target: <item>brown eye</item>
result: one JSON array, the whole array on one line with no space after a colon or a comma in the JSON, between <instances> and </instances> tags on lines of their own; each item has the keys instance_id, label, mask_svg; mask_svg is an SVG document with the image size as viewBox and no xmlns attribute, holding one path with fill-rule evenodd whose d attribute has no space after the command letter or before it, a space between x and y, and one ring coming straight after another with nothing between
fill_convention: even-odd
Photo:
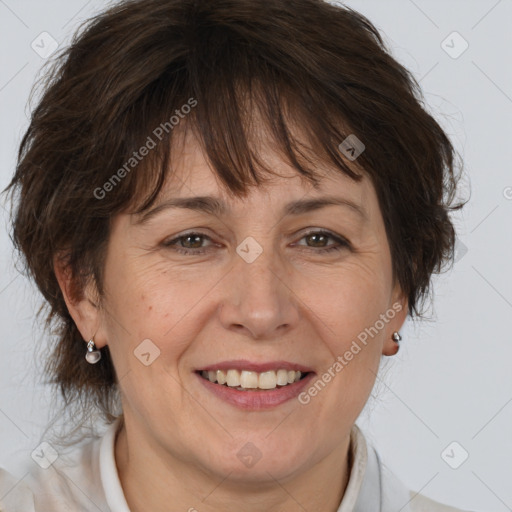
<instances>
[{"instance_id":1,"label":"brown eye","mask_svg":"<svg viewBox=\"0 0 512 512\"><path fill-rule=\"evenodd\" d=\"M344 248L349 248L350 244L346 240L331 233L326 231L311 231L313 232L306 233L301 240L307 240L307 248L313 249L318 248L317 252L323 253L333 251L338 251ZM327 244L329 239L333 240L337 243L329 245Z\"/></svg>"},{"instance_id":2,"label":"brown eye","mask_svg":"<svg viewBox=\"0 0 512 512\"><path fill-rule=\"evenodd\" d=\"M202 233L191 232L180 236L168 241L163 242L162 246L171 248L181 253L194 255L203 254L209 251L210 249L202 245L205 240L211 240L211 238Z\"/></svg>"},{"instance_id":3,"label":"brown eye","mask_svg":"<svg viewBox=\"0 0 512 512\"><path fill-rule=\"evenodd\" d=\"M325 243L330 237L327 235L319 233L314 233L306 236L306 238L312 241L314 247L325 247Z\"/></svg>"},{"instance_id":4,"label":"brown eye","mask_svg":"<svg viewBox=\"0 0 512 512\"><path fill-rule=\"evenodd\" d=\"M200 248L202 239L202 235L198 234L189 234L191 235L186 235L180 238L180 239L183 245L187 248L194 248L192 249Z\"/></svg>"}]
</instances>

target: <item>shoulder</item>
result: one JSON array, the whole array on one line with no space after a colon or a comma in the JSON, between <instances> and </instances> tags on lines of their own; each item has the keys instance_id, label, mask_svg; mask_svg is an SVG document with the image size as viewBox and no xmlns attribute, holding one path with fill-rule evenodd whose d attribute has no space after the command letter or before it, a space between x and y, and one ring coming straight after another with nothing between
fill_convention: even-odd
<instances>
[{"instance_id":1,"label":"shoulder","mask_svg":"<svg viewBox=\"0 0 512 512\"><path fill-rule=\"evenodd\" d=\"M362 431L358 427L354 433L355 441L362 446L360 457L367 460L360 491L361 495L358 502L359 508L356 507L357 512L373 508L388 512L399 510L403 512L469 512L452 506L435 501L430 498L412 490L402 482L388 466L382 461L380 456L373 444L367 441Z\"/></svg>"},{"instance_id":2,"label":"shoulder","mask_svg":"<svg viewBox=\"0 0 512 512\"><path fill-rule=\"evenodd\" d=\"M408 503L408 508L404 509L410 512L470 512L434 500L424 495L412 490L401 481L387 466L380 462L381 466L381 480L383 492L383 498L384 502L393 499L389 496L403 495L402 504Z\"/></svg>"},{"instance_id":3,"label":"shoulder","mask_svg":"<svg viewBox=\"0 0 512 512\"><path fill-rule=\"evenodd\" d=\"M16 477L0 467L0 512L35 512L34 495L30 488L23 482L23 478Z\"/></svg>"},{"instance_id":4,"label":"shoulder","mask_svg":"<svg viewBox=\"0 0 512 512\"><path fill-rule=\"evenodd\" d=\"M470 512L468 511L464 511L461 509L450 506L433 500L421 494L415 493L417 492L410 491L411 499L410 506L411 512Z\"/></svg>"},{"instance_id":5,"label":"shoulder","mask_svg":"<svg viewBox=\"0 0 512 512\"><path fill-rule=\"evenodd\" d=\"M47 443L42 444L23 468L19 477L0 469L0 512L35 512L51 510L55 512L62 512L72 510L88 510L92 507L96 510L108 510L104 503L104 496L99 474L99 445L102 438L94 438L78 446L66 450L62 448L55 448Z\"/></svg>"}]
</instances>

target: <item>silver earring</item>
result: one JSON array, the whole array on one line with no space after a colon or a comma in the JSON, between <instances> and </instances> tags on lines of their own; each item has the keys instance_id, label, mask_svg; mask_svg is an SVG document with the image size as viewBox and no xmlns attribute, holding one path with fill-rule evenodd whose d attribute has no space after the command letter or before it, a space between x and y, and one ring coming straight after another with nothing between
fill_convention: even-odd
<instances>
[{"instance_id":1,"label":"silver earring","mask_svg":"<svg viewBox=\"0 0 512 512\"><path fill-rule=\"evenodd\" d=\"M93 364L97 363L101 358L101 352L95 348L95 344L92 338L87 344L87 351L85 357L88 363Z\"/></svg>"},{"instance_id":2,"label":"silver earring","mask_svg":"<svg viewBox=\"0 0 512 512\"><path fill-rule=\"evenodd\" d=\"M402 338L400 334L399 333L395 331L392 335L392 339L398 344L399 344L399 342Z\"/></svg>"}]
</instances>

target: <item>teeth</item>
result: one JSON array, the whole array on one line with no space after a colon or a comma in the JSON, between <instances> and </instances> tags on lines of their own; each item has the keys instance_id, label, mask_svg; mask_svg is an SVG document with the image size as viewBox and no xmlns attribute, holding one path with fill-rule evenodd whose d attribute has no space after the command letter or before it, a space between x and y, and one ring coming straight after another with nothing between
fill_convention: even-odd
<instances>
[{"instance_id":1,"label":"teeth","mask_svg":"<svg viewBox=\"0 0 512 512\"><path fill-rule=\"evenodd\" d=\"M235 387L240 386L240 374L238 370L228 370L226 376L226 382L229 387Z\"/></svg>"},{"instance_id":2,"label":"teeth","mask_svg":"<svg viewBox=\"0 0 512 512\"><path fill-rule=\"evenodd\" d=\"M219 371L214 372L216 373L216 379L218 384L225 384L226 382L226 377L225 373L219 370Z\"/></svg>"},{"instance_id":3,"label":"teeth","mask_svg":"<svg viewBox=\"0 0 512 512\"><path fill-rule=\"evenodd\" d=\"M257 388L259 385L259 377L257 373L256 372L248 371L242 371L240 377L240 386L244 388Z\"/></svg>"},{"instance_id":4,"label":"teeth","mask_svg":"<svg viewBox=\"0 0 512 512\"><path fill-rule=\"evenodd\" d=\"M242 389L274 389L278 386L284 386L296 382L302 377L302 373L299 371L280 369L274 372L273 370L260 373L243 370L240 372L234 368L226 371L221 370L211 371L202 371L201 375L211 382L216 382L219 384L227 384L227 386Z\"/></svg>"},{"instance_id":5,"label":"teeth","mask_svg":"<svg viewBox=\"0 0 512 512\"><path fill-rule=\"evenodd\" d=\"M287 370L278 370L277 375L277 384L280 385L284 385L288 384L288 374Z\"/></svg>"},{"instance_id":6,"label":"teeth","mask_svg":"<svg viewBox=\"0 0 512 512\"><path fill-rule=\"evenodd\" d=\"M272 371L266 371L268 372L264 372L259 375L259 388L264 389L271 389L276 388L277 383L277 379L276 372Z\"/></svg>"}]
</instances>

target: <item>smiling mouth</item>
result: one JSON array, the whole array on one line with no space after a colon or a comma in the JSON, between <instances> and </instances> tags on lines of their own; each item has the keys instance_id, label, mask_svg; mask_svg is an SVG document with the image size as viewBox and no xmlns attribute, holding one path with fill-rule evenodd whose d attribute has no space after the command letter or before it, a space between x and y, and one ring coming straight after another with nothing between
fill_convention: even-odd
<instances>
[{"instance_id":1,"label":"smiling mouth","mask_svg":"<svg viewBox=\"0 0 512 512\"><path fill-rule=\"evenodd\" d=\"M241 391L268 391L290 386L306 377L310 372L303 372L296 370L287 370L283 369L266 371L261 373L243 370L230 369L230 370L213 370L208 371L204 370L195 372L202 377L202 378L220 386L227 387Z\"/></svg>"}]
</instances>

